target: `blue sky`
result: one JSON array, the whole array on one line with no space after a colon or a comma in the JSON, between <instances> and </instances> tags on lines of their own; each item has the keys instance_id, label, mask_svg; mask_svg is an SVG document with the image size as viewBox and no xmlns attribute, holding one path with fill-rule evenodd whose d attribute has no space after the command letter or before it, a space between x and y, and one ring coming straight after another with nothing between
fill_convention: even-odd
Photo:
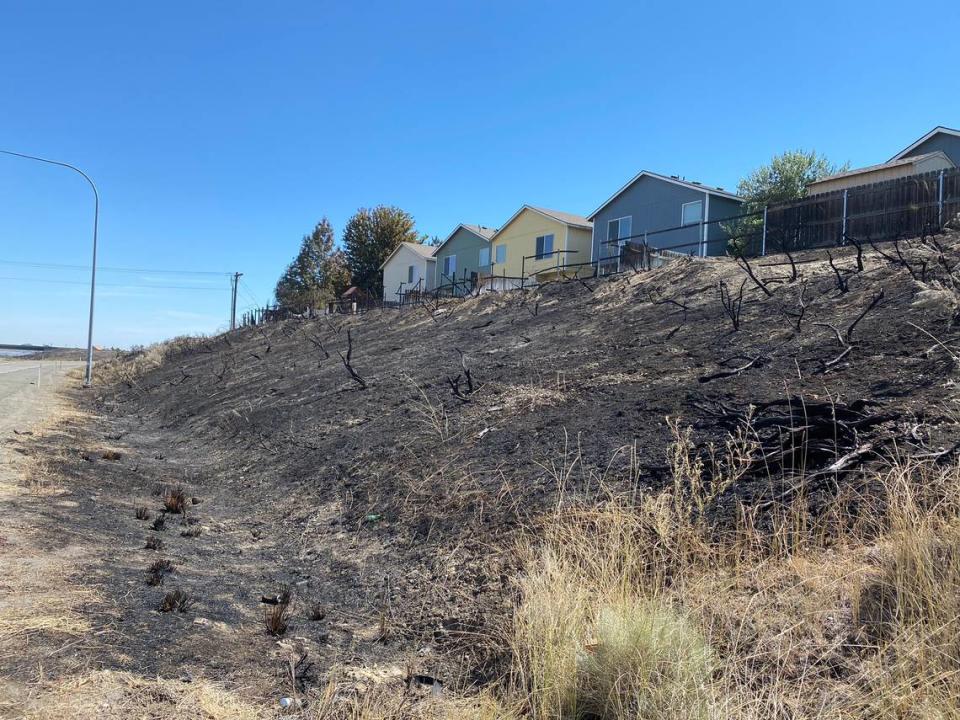
<instances>
[{"instance_id":1,"label":"blue sky","mask_svg":"<svg viewBox=\"0 0 960 720\"><path fill-rule=\"evenodd\" d=\"M239 306L269 300L276 279L316 220L327 214L338 232L357 207L396 204L413 214L421 231L444 237L460 222L498 226L525 202L586 215L641 168L733 188L740 177L785 148L812 148L855 166L884 161L937 124L960 127L956 56L947 30L960 24L960 2L928 2L911 14L903 3L775 3L517 2L86 2L5 1L0 29L0 148L57 158L79 165L95 179L102 195L100 264L107 267L218 272L223 275L102 272L95 342L123 346L224 327L229 310L228 271L244 271ZM89 265L91 195L80 178L65 170L0 156L0 342L85 343L86 271L37 264Z\"/></svg>"}]
</instances>

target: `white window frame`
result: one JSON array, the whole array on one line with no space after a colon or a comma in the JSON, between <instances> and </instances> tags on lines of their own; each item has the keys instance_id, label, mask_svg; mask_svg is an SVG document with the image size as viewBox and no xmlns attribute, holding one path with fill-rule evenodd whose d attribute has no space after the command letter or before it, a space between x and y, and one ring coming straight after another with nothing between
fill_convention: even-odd
<instances>
[{"instance_id":1,"label":"white window frame","mask_svg":"<svg viewBox=\"0 0 960 720\"><path fill-rule=\"evenodd\" d=\"M611 218L607 223L607 243L608 247L612 246L610 234L610 224L616 222L617 224L617 247L622 247L624 244L624 238L630 237L632 234L632 216L624 216L617 218ZM624 221L627 221L629 226L627 233L623 234L622 231Z\"/></svg>"},{"instance_id":2,"label":"white window frame","mask_svg":"<svg viewBox=\"0 0 960 720\"><path fill-rule=\"evenodd\" d=\"M412 285L414 281L413 279L415 272L415 265L410 264L412 265L408 265L407 284Z\"/></svg>"},{"instance_id":3,"label":"white window frame","mask_svg":"<svg viewBox=\"0 0 960 720\"><path fill-rule=\"evenodd\" d=\"M505 264L507 260L507 246L502 243L495 246L495 260L496 264ZM501 248L503 251L503 256L501 259L500 254Z\"/></svg>"},{"instance_id":4,"label":"white window frame","mask_svg":"<svg viewBox=\"0 0 960 720\"><path fill-rule=\"evenodd\" d=\"M491 262L491 251L490 247L482 247L479 251L479 263L478 263L481 268L490 266ZM484 254L487 256L484 259Z\"/></svg>"},{"instance_id":5,"label":"white window frame","mask_svg":"<svg viewBox=\"0 0 960 720\"><path fill-rule=\"evenodd\" d=\"M695 225L699 225L702 221L703 223L704 213L703 200L698 200L687 202L682 204L681 209L681 218L680 223L682 227L686 227ZM695 204L700 206L699 216L697 220L688 223L685 219L685 208Z\"/></svg>"},{"instance_id":6,"label":"white window frame","mask_svg":"<svg viewBox=\"0 0 960 720\"><path fill-rule=\"evenodd\" d=\"M548 233L535 238L535 260L541 260L551 258L554 254L555 233ZM549 252L546 252L546 239L550 237L550 245ZM541 240L542 242L541 248L545 251L541 252L537 249L537 245L541 244Z\"/></svg>"},{"instance_id":7,"label":"white window frame","mask_svg":"<svg viewBox=\"0 0 960 720\"><path fill-rule=\"evenodd\" d=\"M456 267L456 254L452 254L444 257L443 262L444 266L443 271L444 275L450 278L455 278L457 268Z\"/></svg>"}]
</instances>

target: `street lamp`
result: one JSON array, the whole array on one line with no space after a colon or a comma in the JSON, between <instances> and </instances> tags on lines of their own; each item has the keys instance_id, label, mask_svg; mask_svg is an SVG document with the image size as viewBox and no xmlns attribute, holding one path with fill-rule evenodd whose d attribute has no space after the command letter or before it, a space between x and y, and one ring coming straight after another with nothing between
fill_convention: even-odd
<instances>
[{"instance_id":1,"label":"street lamp","mask_svg":"<svg viewBox=\"0 0 960 720\"><path fill-rule=\"evenodd\" d=\"M90 177L80 169L67 163L26 154L0 149L0 154L4 154L67 168L76 172L84 178L93 190L95 202L94 211L92 261L89 318L87 345L87 354L84 387L90 387L92 383L93 343L92 339L93 331L96 270L98 222L99 210L99 196L96 186Z\"/></svg>"}]
</instances>

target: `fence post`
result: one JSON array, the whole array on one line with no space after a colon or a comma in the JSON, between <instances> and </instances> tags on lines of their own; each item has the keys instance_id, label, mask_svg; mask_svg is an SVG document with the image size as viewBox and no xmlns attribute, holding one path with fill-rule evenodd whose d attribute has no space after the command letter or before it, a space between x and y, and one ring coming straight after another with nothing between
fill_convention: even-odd
<instances>
[{"instance_id":1,"label":"fence post","mask_svg":"<svg viewBox=\"0 0 960 720\"><path fill-rule=\"evenodd\" d=\"M848 189L844 189L843 198L842 225L841 244L846 244L847 225L848 203Z\"/></svg>"},{"instance_id":2,"label":"fence post","mask_svg":"<svg viewBox=\"0 0 960 720\"><path fill-rule=\"evenodd\" d=\"M941 170L939 174L938 189L938 229L942 229L943 225L944 185L944 170Z\"/></svg>"},{"instance_id":3,"label":"fence post","mask_svg":"<svg viewBox=\"0 0 960 720\"><path fill-rule=\"evenodd\" d=\"M765 205L763 215L762 243L761 246L761 256L765 256L766 247L767 231L767 225L768 207L769 206Z\"/></svg>"}]
</instances>

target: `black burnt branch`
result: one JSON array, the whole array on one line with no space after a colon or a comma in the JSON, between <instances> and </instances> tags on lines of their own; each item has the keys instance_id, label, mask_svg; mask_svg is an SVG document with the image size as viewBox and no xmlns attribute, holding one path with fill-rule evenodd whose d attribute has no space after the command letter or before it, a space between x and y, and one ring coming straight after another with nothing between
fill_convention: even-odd
<instances>
[{"instance_id":1,"label":"black burnt branch","mask_svg":"<svg viewBox=\"0 0 960 720\"><path fill-rule=\"evenodd\" d=\"M788 317L794 319L794 327L797 333L800 333L802 324L808 305L806 296L807 286L805 281L801 286L797 301L796 308L794 309L783 307L782 312Z\"/></svg>"},{"instance_id":2,"label":"black burnt branch","mask_svg":"<svg viewBox=\"0 0 960 720\"><path fill-rule=\"evenodd\" d=\"M851 321L843 332L836 326L830 323L815 323L815 325L828 328L833 331L841 350L840 354L828 361L823 361L823 369L828 370L843 361L854 349L853 333L859 323L873 310L881 303L884 297L884 291L882 287L858 316Z\"/></svg>"},{"instance_id":3,"label":"black burnt branch","mask_svg":"<svg viewBox=\"0 0 960 720\"><path fill-rule=\"evenodd\" d=\"M768 297L772 297L773 293L769 288L766 283L757 276L745 256L741 255L737 256L736 260L738 264L747 274L757 287L763 291Z\"/></svg>"},{"instance_id":4,"label":"black burnt branch","mask_svg":"<svg viewBox=\"0 0 960 720\"><path fill-rule=\"evenodd\" d=\"M470 397L475 391L474 381L471 370L467 365L465 355L459 348L455 348L456 352L458 353L462 372L454 378L448 376L447 380L452 392L456 398L464 402L470 402Z\"/></svg>"},{"instance_id":5,"label":"black burnt branch","mask_svg":"<svg viewBox=\"0 0 960 720\"><path fill-rule=\"evenodd\" d=\"M720 279L718 286L719 299L725 313L731 321L734 331L739 331L741 323L740 319L742 308L744 289L747 280L742 281L736 296L733 295L730 289L724 281Z\"/></svg>"},{"instance_id":6,"label":"black burnt branch","mask_svg":"<svg viewBox=\"0 0 960 720\"><path fill-rule=\"evenodd\" d=\"M352 360L353 344L351 331L348 327L347 332L347 352L345 356L341 351L339 354L345 368L353 380L359 385L361 389L367 389L368 385L364 378L356 371L352 364Z\"/></svg>"},{"instance_id":7,"label":"black burnt branch","mask_svg":"<svg viewBox=\"0 0 960 720\"><path fill-rule=\"evenodd\" d=\"M827 253L830 267L834 272L840 294L846 294L849 290L849 284L846 277L846 271L841 271L836 265L832 254L828 249Z\"/></svg>"}]
</instances>

